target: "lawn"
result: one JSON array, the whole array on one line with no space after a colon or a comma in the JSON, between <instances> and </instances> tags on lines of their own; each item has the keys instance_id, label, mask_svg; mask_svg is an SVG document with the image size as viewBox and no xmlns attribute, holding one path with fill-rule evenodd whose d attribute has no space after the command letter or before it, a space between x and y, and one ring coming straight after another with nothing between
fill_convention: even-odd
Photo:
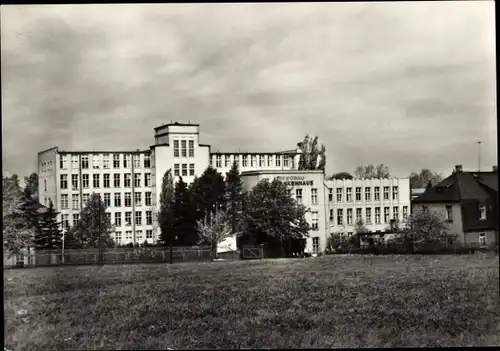
<instances>
[{"instance_id":1,"label":"lawn","mask_svg":"<svg viewBox=\"0 0 500 351\"><path fill-rule=\"evenodd\" d=\"M88 349L245 348L297 348L432 346L477 346L500 345L499 264L498 256L478 254L457 256L333 256L316 258L202 263L154 264L93 267L88 266L29 269L4 271L5 346L10 350Z\"/></svg>"}]
</instances>

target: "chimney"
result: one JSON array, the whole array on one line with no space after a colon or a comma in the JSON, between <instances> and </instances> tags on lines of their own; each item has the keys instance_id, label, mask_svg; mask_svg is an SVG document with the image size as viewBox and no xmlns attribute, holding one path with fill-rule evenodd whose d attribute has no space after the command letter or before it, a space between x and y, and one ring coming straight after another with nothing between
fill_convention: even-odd
<instances>
[{"instance_id":1,"label":"chimney","mask_svg":"<svg viewBox=\"0 0 500 351\"><path fill-rule=\"evenodd\" d=\"M492 167L492 171L495 172L497 172L497 165L496 165Z\"/></svg>"},{"instance_id":2,"label":"chimney","mask_svg":"<svg viewBox=\"0 0 500 351\"><path fill-rule=\"evenodd\" d=\"M458 173L462 172L462 165L456 165L455 167L455 171Z\"/></svg>"}]
</instances>

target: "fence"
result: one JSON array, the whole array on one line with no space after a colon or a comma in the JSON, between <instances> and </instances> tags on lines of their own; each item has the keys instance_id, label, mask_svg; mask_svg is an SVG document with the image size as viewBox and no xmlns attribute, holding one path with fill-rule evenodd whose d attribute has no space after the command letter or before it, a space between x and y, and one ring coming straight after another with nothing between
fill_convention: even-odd
<instances>
[{"instance_id":1,"label":"fence","mask_svg":"<svg viewBox=\"0 0 500 351\"><path fill-rule=\"evenodd\" d=\"M259 245L261 246L243 246L242 249L242 258L245 259L262 259L264 255L264 250L263 245Z\"/></svg>"},{"instance_id":2,"label":"fence","mask_svg":"<svg viewBox=\"0 0 500 351\"><path fill-rule=\"evenodd\" d=\"M148 247L146 248L122 248L104 249L101 251L97 249L65 250L63 255L63 251L37 251L29 254L25 253L22 260L14 255L14 259L9 261L4 261L4 268L17 267L53 266L66 265L89 265L131 263L157 263L164 262L169 263L171 260L170 256L171 252L169 247ZM211 249L207 247L174 247L172 250L172 262L213 261L213 253Z\"/></svg>"}]
</instances>

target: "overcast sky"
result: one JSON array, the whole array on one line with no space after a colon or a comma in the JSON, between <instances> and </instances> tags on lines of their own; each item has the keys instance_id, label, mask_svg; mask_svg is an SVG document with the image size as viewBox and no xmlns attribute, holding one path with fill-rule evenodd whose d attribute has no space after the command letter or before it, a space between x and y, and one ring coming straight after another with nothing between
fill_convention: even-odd
<instances>
[{"instance_id":1,"label":"overcast sky","mask_svg":"<svg viewBox=\"0 0 500 351\"><path fill-rule=\"evenodd\" d=\"M35 170L38 151L56 146L63 150L118 150L145 149L153 144L153 127L172 121L199 123L201 143L212 144L212 151L278 151L294 148L307 132L318 136L328 152L327 173L353 170L359 163L387 164L394 176L405 176L424 167L448 175L456 163L467 169L477 169L477 141L482 140L482 167L489 169L497 162L494 2L479 2L215 4L1 6L3 169L24 176Z\"/></svg>"}]
</instances>

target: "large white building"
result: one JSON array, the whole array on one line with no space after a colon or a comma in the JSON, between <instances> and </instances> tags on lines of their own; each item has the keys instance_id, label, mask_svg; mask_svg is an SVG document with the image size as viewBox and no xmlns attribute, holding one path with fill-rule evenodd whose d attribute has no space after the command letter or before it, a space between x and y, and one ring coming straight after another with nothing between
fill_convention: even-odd
<instances>
[{"instance_id":1,"label":"large white building","mask_svg":"<svg viewBox=\"0 0 500 351\"><path fill-rule=\"evenodd\" d=\"M58 212L64 229L78 221L80 212L91 193L99 193L107 206L107 212L115 228L113 239L120 244L150 242L157 242L160 233L155 216L162 178L167 169L172 169L175 181L181 176L188 185L210 165L224 176L235 160L241 172L245 190L249 190L261 179L279 177L290 188L292 196L308 208L307 219L312 227L306 249L314 254L324 251L329 233L342 233L348 236L355 231L356 218L362 218L369 230L375 231L385 231L391 218L403 219L408 214L410 203L409 179L363 179L326 181L323 171L298 171L300 149L270 153L256 153L246 152L230 153L212 152L209 145L200 144L198 124L172 123L155 128L154 143L148 150L124 151L63 151L56 147L40 152L38 156L40 202L46 205L51 201Z\"/></svg>"}]
</instances>

